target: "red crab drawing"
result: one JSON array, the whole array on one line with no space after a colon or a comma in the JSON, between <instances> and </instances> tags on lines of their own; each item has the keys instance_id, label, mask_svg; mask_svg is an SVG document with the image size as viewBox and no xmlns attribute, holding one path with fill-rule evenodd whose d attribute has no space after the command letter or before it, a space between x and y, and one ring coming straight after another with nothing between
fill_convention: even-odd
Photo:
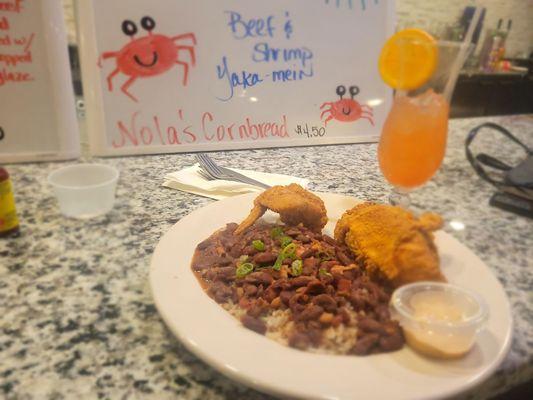
<instances>
[{"instance_id":1,"label":"red crab drawing","mask_svg":"<svg viewBox=\"0 0 533 400\"><path fill-rule=\"evenodd\" d=\"M348 122L355 121L362 118L369 120L372 125L374 125L373 116L373 111L371 107L367 105L361 105L353 99L359 92L359 88L356 86L350 86L349 91L352 99L343 99L343 97L346 92L346 86L341 85L336 88L336 93L340 96L340 100L333 102L326 102L320 106L321 111L325 106L330 106L330 107L321 112L320 118L322 119L324 115L328 115L324 123L324 127L332 118L342 122Z\"/></svg>"},{"instance_id":2,"label":"red crab drawing","mask_svg":"<svg viewBox=\"0 0 533 400\"><path fill-rule=\"evenodd\" d=\"M128 19L122 22L122 30L125 35L130 36L131 41L118 51L103 52L97 64L102 68L102 59L115 58L117 67L106 77L109 91L113 90L113 78L121 72L129 78L121 87L121 91L133 100L138 100L127 90L136 79L159 75L170 69L176 64L182 65L184 69L183 80L183 86L187 85L189 66L187 62L179 58L179 53L185 51L189 53L191 66L195 66L195 52L196 38L193 33L186 33L171 37L160 34L153 34L152 31L155 27L155 22L151 17L145 16L140 21L142 28L147 31L148 35L135 39L138 29L136 24Z\"/></svg>"}]
</instances>

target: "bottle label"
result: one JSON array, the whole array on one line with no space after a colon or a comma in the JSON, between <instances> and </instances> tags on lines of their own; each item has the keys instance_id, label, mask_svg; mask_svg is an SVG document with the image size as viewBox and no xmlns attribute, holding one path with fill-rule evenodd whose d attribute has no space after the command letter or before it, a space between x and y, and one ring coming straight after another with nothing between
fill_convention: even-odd
<instances>
[{"instance_id":1,"label":"bottle label","mask_svg":"<svg viewBox=\"0 0 533 400\"><path fill-rule=\"evenodd\" d=\"M19 225L19 222L16 213L15 202L11 185L11 181L9 179L0 183L0 232L7 231L14 228Z\"/></svg>"}]
</instances>

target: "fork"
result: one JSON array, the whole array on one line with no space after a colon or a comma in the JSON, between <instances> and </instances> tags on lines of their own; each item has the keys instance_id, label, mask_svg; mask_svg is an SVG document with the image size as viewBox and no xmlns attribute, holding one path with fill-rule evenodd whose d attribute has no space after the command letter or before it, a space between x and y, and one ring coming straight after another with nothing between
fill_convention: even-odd
<instances>
[{"instance_id":1,"label":"fork","mask_svg":"<svg viewBox=\"0 0 533 400\"><path fill-rule=\"evenodd\" d=\"M216 178L215 178L209 174L204 170L200 167L201 168L197 171L200 176L206 180L210 181L218 179Z\"/></svg>"},{"instance_id":2,"label":"fork","mask_svg":"<svg viewBox=\"0 0 533 400\"><path fill-rule=\"evenodd\" d=\"M205 170L200 167L197 172L201 177L208 181L219 180L219 178L216 178L211 175L205 171ZM227 180L229 180L228 178Z\"/></svg>"},{"instance_id":3,"label":"fork","mask_svg":"<svg viewBox=\"0 0 533 400\"><path fill-rule=\"evenodd\" d=\"M222 167L218 165L206 154L202 153L198 153L196 156L202 170L214 179L229 180L245 183L264 188L270 188L270 186L227 168Z\"/></svg>"}]
</instances>

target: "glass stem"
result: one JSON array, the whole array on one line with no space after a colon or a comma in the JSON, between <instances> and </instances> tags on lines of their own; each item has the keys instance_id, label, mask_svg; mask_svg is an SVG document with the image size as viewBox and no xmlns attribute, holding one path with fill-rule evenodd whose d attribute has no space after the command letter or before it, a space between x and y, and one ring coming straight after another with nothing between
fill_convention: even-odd
<instances>
[{"instance_id":1,"label":"glass stem","mask_svg":"<svg viewBox=\"0 0 533 400\"><path fill-rule=\"evenodd\" d=\"M409 194L409 190L404 189L395 187L389 197L389 200L390 204L403 207L404 208L408 208L411 202Z\"/></svg>"}]
</instances>

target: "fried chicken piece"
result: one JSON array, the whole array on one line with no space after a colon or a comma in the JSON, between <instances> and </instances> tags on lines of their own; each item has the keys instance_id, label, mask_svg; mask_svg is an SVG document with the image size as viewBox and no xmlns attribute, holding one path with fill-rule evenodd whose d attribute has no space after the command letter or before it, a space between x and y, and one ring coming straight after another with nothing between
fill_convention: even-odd
<instances>
[{"instance_id":1,"label":"fried chicken piece","mask_svg":"<svg viewBox=\"0 0 533 400\"><path fill-rule=\"evenodd\" d=\"M317 196L301 187L299 184L291 184L287 186L275 186L261 193L254 201L254 206L248 216L238 227L235 231L235 234L240 234L249 227L269 209L280 214L281 221L288 225L296 225L300 223L312 230L319 231L326 225L327 221L326 209L322 200Z\"/></svg>"},{"instance_id":2,"label":"fried chicken piece","mask_svg":"<svg viewBox=\"0 0 533 400\"><path fill-rule=\"evenodd\" d=\"M432 232L443 226L441 217L432 213L426 213L417 218L410 212L399 207L367 203L362 203L344 213L336 225L334 235L336 240L345 243L353 251L356 256L364 262L371 273L378 271L397 287L410 282L423 280L446 281L439 268L439 259Z\"/></svg>"}]
</instances>

